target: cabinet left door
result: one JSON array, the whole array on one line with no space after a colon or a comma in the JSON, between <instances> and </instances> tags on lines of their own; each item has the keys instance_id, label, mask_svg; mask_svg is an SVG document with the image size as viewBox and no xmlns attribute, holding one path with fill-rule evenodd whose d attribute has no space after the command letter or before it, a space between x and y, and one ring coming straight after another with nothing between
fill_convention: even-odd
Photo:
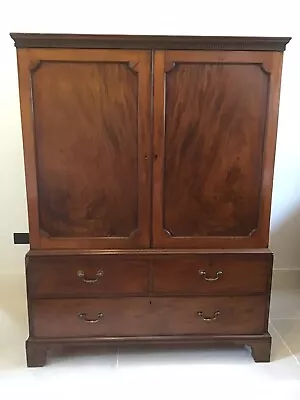
<instances>
[{"instance_id":1,"label":"cabinet left door","mask_svg":"<svg viewBox=\"0 0 300 400\"><path fill-rule=\"evenodd\" d=\"M18 49L18 67L26 179L31 248L54 249L86 249L143 248L150 246L150 147L151 55L148 51L127 50L71 49Z\"/></svg>"}]
</instances>

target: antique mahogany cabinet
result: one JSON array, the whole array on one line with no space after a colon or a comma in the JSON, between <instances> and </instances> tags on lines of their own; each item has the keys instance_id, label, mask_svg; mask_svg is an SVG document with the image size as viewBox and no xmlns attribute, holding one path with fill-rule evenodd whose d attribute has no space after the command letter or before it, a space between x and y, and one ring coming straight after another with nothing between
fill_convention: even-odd
<instances>
[{"instance_id":1,"label":"antique mahogany cabinet","mask_svg":"<svg viewBox=\"0 0 300 400\"><path fill-rule=\"evenodd\" d=\"M208 344L249 346L255 361L266 362L270 359L271 338L268 332L268 322L273 256L268 248L270 210L283 52L290 38L250 37L188 37L25 34L13 33L12 37L17 48L18 69L29 220L30 249L26 257L26 267L29 325L29 337L26 344L28 366L41 366L45 364L48 351L65 346L116 346L147 344Z\"/></svg>"}]
</instances>

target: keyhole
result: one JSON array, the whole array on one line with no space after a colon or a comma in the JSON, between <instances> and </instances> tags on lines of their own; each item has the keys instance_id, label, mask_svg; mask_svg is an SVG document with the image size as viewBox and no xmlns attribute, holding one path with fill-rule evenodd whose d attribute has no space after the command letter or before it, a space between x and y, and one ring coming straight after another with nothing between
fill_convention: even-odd
<instances>
[{"instance_id":1,"label":"keyhole","mask_svg":"<svg viewBox=\"0 0 300 400\"><path fill-rule=\"evenodd\" d=\"M152 303L151 299L149 302L150 306Z\"/></svg>"}]
</instances>

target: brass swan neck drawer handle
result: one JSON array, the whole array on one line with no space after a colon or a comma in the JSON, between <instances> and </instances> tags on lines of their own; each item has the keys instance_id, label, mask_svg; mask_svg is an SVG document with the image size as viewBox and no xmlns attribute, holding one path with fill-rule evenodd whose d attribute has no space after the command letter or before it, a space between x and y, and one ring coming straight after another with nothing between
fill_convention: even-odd
<instances>
[{"instance_id":1,"label":"brass swan neck drawer handle","mask_svg":"<svg viewBox=\"0 0 300 400\"><path fill-rule=\"evenodd\" d=\"M105 315L101 312L97 314L97 318L95 319L89 319L87 318L87 314L82 312L78 314L78 316L79 318L84 320L86 323L95 324L93 323L98 323L104 316Z\"/></svg>"},{"instance_id":2,"label":"brass swan neck drawer handle","mask_svg":"<svg viewBox=\"0 0 300 400\"><path fill-rule=\"evenodd\" d=\"M205 280L208 281L216 281L220 278L223 273L222 271L218 271L216 272L216 276L212 278L213 277L207 277L207 272L202 270L198 270L199 274L204 277Z\"/></svg>"},{"instance_id":3,"label":"brass swan neck drawer handle","mask_svg":"<svg viewBox=\"0 0 300 400\"><path fill-rule=\"evenodd\" d=\"M102 276L104 275L104 271L101 269L99 270L98 270L96 274L96 278L92 279L86 278L85 276L85 272L81 270L77 271L77 275L82 281L83 282L89 284L97 283Z\"/></svg>"},{"instance_id":4,"label":"brass swan neck drawer handle","mask_svg":"<svg viewBox=\"0 0 300 400\"><path fill-rule=\"evenodd\" d=\"M208 322L216 320L220 314L220 311L215 311L212 317L208 317L203 315L205 314L201 311L197 312L197 315L204 321Z\"/></svg>"}]
</instances>

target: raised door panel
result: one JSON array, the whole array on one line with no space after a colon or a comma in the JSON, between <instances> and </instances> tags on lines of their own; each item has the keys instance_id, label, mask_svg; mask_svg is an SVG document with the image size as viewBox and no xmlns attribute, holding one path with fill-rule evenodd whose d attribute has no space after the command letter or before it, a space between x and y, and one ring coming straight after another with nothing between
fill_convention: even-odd
<instances>
[{"instance_id":1,"label":"raised door panel","mask_svg":"<svg viewBox=\"0 0 300 400\"><path fill-rule=\"evenodd\" d=\"M155 52L154 99L155 104L154 121L154 167L153 220L154 243L156 247L265 247L268 242L269 220L272 184L281 64L281 54L250 52L216 52L171 51L167 52Z\"/></svg>"},{"instance_id":2,"label":"raised door panel","mask_svg":"<svg viewBox=\"0 0 300 400\"><path fill-rule=\"evenodd\" d=\"M29 209L31 246L35 248L106 248L149 247L150 204L149 151L150 135L149 130L150 98L150 53L146 51L90 50L19 50L19 61L20 85Z\"/></svg>"}]
</instances>

